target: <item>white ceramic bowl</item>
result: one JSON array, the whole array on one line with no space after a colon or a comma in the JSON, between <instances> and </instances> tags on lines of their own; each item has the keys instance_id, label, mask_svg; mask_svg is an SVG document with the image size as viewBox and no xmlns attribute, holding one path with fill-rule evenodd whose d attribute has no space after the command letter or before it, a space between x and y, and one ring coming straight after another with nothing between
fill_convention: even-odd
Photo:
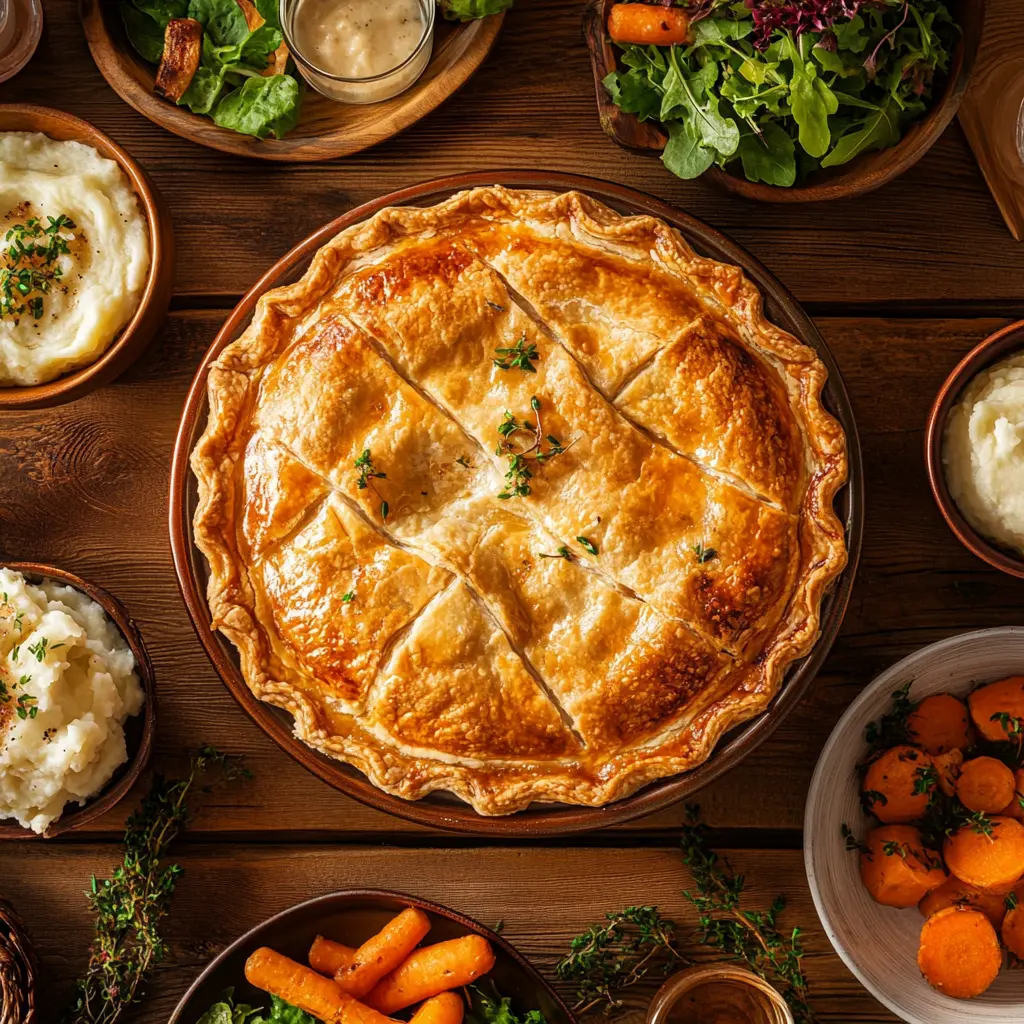
<instances>
[{"instance_id":1,"label":"white ceramic bowl","mask_svg":"<svg viewBox=\"0 0 1024 1024\"><path fill-rule=\"evenodd\" d=\"M964 634L930 645L892 666L868 685L839 721L823 750L810 785L804 821L804 862L816 909L835 950L864 986L894 1013L911 1024L1003 1024L1024 1019L1024 970L1004 970L984 996L968 1001L952 999L931 988L918 972L916 957L923 918L916 908L901 911L874 903L860 881L857 855L846 850L840 827L846 822L861 839L870 821L861 809L856 765L866 753L865 727L890 709L892 691L912 680L910 695L915 700L946 691L963 697L977 684L1024 672L1024 627L1005 627Z\"/></svg>"}]
</instances>

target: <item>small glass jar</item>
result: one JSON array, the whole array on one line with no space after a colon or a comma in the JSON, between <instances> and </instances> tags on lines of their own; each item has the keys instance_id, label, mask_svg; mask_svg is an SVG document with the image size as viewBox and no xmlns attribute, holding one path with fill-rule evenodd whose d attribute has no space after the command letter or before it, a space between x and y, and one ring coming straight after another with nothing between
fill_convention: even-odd
<instances>
[{"instance_id":1,"label":"small glass jar","mask_svg":"<svg viewBox=\"0 0 1024 1024\"><path fill-rule=\"evenodd\" d=\"M311 86L323 95L335 101L352 104L372 104L392 98L410 88L424 72L431 58L435 23L436 0L417 0L422 15L423 29L421 37L412 53L395 67L374 76L350 78L331 73L318 66L312 56L303 52L295 43L295 18L305 0L280 0L280 14L285 41L302 75Z\"/></svg>"},{"instance_id":2,"label":"small glass jar","mask_svg":"<svg viewBox=\"0 0 1024 1024\"><path fill-rule=\"evenodd\" d=\"M6 81L22 69L35 52L41 35L43 16L40 0L0 0L0 82Z\"/></svg>"},{"instance_id":3,"label":"small glass jar","mask_svg":"<svg viewBox=\"0 0 1024 1024\"><path fill-rule=\"evenodd\" d=\"M783 998L773 987L750 971L729 964L711 964L689 968L670 977L657 992L649 1007L645 1024L758 1024L795 1024L792 1012Z\"/></svg>"}]
</instances>

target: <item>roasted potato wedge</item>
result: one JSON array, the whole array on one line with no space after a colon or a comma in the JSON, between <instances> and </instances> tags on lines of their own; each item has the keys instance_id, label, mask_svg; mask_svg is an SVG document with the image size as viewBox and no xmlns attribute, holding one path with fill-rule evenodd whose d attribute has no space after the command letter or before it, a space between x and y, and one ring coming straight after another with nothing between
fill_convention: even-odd
<instances>
[{"instance_id":1,"label":"roasted potato wedge","mask_svg":"<svg viewBox=\"0 0 1024 1024\"><path fill-rule=\"evenodd\" d=\"M154 89L157 94L176 103L187 90L199 66L201 58L203 29L199 21L190 18L170 19L167 25L163 55L156 74Z\"/></svg>"}]
</instances>

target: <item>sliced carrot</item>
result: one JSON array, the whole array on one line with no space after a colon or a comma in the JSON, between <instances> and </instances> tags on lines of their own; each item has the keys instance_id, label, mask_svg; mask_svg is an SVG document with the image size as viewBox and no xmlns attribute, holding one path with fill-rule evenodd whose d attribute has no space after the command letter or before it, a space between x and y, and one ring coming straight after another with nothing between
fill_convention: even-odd
<instances>
[{"instance_id":1,"label":"sliced carrot","mask_svg":"<svg viewBox=\"0 0 1024 1024\"><path fill-rule=\"evenodd\" d=\"M618 43L645 45L669 45L686 43L689 39L689 17L681 10L661 5L651 6L641 3L617 3L612 6L608 20L608 33L612 40Z\"/></svg>"},{"instance_id":2,"label":"sliced carrot","mask_svg":"<svg viewBox=\"0 0 1024 1024\"><path fill-rule=\"evenodd\" d=\"M351 963L355 957L356 950L351 947L333 941L317 935L311 946L308 958L310 966L319 973L332 978L341 969Z\"/></svg>"},{"instance_id":3,"label":"sliced carrot","mask_svg":"<svg viewBox=\"0 0 1024 1024\"><path fill-rule=\"evenodd\" d=\"M461 996L454 992L444 992L425 1001L415 1013L411 1019L410 1024L462 1024L464 1013L464 1004Z\"/></svg>"},{"instance_id":4,"label":"sliced carrot","mask_svg":"<svg viewBox=\"0 0 1024 1024\"><path fill-rule=\"evenodd\" d=\"M929 917L942 910L952 907L960 907L977 910L985 915L998 930L1007 912L1007 905L1005 895L983 891L951 875L943 884L926 895L919 903L919 909L925 917Z\"/></svg>"},{"instance_id":5,"label":"sliced carrot","mask_svg":"<svg viewBox=\"0 0 1024 1024\"><path fill-rule=\"evenodd\" d=\"M993 891L1006 891L1024 876L1024 825L1014 819L998 816L990 816L977 823L963 826L945 840L944 849L946 865L952 874L982 889Z\"/></svg>"},{"instance_id":6,"label":"sliced carrot","mask_svg":"<svg viewBox=\"0 0 1024 1024\"><path fill-rule=\"evenodd\" d=\"M964 759L963 754L958 748L945 753L934 755L933 760L938 777L938 786L947 797L954 797L956 790L956 785Z\"/></svg>"},{"instance_id":7,"label":"sliced carrot","mask_svg":"<svg viewBox=\"0 0 1024 1024\"><path fill-rule=\"evenodd\" d=\"M917 905L927 893L943 884L947 877L938 853L925 848L919 830L909 825L887 825L869 832L866 841L867 849L860 854L860 872L863 883L874 900L882 905L905 908Z\"/></svg>"},{"instance_id":8,"label":"sliced carrot","mask_svg":"<svg viewBox=\"0 0 1024 1024\"><path fill-rule=\"evenodd\" d=\"M956 787L956 795L962 804L969 810L986 814L997 814L1012 801L1015 790L1014 774L1003 762L991 757L983 756L968 760L963 764Z\"/></svg>"},{"instance_id":9,"label":"sliced carrot","mask_svg":"<svg viewBox=\"0 0 1024 1024\"><path fill-rule=\"evenodd\" d=\"M490 970L496 962L490 944L481 936L469 935L415 950L401 966L381 980L366 998L366 1004L385 1014L390 1014L435 995L467 985Z\"/></svg>"},{"instance_id":10,"label":"sliced carrot","mask_svg":"<svg viewBox=\"0 0 1024 1024\"><path fill-rule=\"evenodd\" d=\"M916 710L909 715L907 721L910 738L913 744L932 755L943 754L955 749L964 750L970 745L970 724L967 706L956 697L949 693L930 696L921 701Z\"/></svg>"},{"instance_id":11,"label":"sliced carrot","mask_svg":"<svg viewBox=\"0 0 1024 1024\"><path fill-rule=\"evenodd\" d=\"M378 933L362 944L357 950L351 963L342 967L335 975L335 980L343 990L356 998L364 998L381 979L402 964L427 934L431 926L429 917L422 911L416 908L406 908L394 918Z\"/></svg>"},{"instance_id":12,"label":"sliced carrot","mask_svg":"<svg viewBox=\"0 0 1024 1024\"><path fill-rule=\"evenodd\" d=\"M1003 942L1009 951L1020 960L1024 960L1024 904L1019 903L1007 913L1002 924L1001 934Z\"/></svg>"},{"instance_id":13,"label":"sliced carrot","mask_svg":"<svg viewBox=\"0 0 1024 1024\"><path fill-rule=\"evenodd\" d=\"M862 786L862 796L865 806L883 824L912 822L921 818L927 809L939 778L930 755L914 747L904 745L894 747L880 755L868 768Z\"/></svg>"},{"instance_id":14,"label":"sliced carrot","mask_svg":"<svg viewBox=\"0 0 1024 1024\"><path fill-rule=\"evenodd\" d=\"M1016 770L1015 777L1015 792L1009 804L998 813L1003 816L1014 818L1019 821L1024 821L1024 768Z\"/></svg>"},{"instance_id":15,"label":"sliced carrot","mask_svg":"<svg viewBox=\"0 0 1024 1024\"><path fill-rule=\"evenodd\" d=\"M951 997L965 999L979 996L991 986L1001 969L1003 959L998 937L989 919L983 914L974 910L952 907L941 911L929 918L922 927L918 957L918 965L925 979L937 990Z\"/></svg>"},{"instance_id":16,"label":"sliced carrot","mask_svg":"<svg viewBox=\"0 0 1024 1024\"><path fill-rule=\"evenodd\" d=\"M980 734L987 740L994 742L1024 740L1024 676L1014 676L981 687L969 695L968 702L972 718Z\"/></svg>"}]
</instances>

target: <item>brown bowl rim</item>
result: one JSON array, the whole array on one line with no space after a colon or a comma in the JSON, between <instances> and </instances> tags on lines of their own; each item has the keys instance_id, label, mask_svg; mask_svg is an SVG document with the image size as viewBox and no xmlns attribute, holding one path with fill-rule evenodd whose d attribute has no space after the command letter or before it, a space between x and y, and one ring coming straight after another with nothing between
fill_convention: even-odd
<instances>
[{"instance_id":1,"label":"brown bowl rim","mask_svg":"<svg viewBox=\"0 0 1024 1024\"><path fill-rule=\"evenodd\" d=\"M562 1011L568 1024L576 1024L576 1017L551 984L538 969L503 936L472 918L445 905L400 891L368 888L338 890L297 903L261 921L227 946L205 967L178 1002L169 1019L167 1024L184 1024L183 1013L189 1008L188 1003L211 974L227 959L258 936L263 930L299 912L322 904L347 903L378 900L405 905L442 918L483 937L498 948L535 982L557 1008ZM517 993L502 993L516 999Z\"/></svg>"},{"instance_id":2,"label":"brown bowl rim","mask_svg":"<svg viewBox=\"0 0 1024 1024\"><path fill-rule=\"evenodd\" d=\"M133 654L145 697L141 735L135 752L115 774L113 784L109 783L94 797L77 809L65 812L41 835L12 822L0 819L0 841L20 839L49 839L83 827L112 808L126 796L149 762L154 745L156 710L155 675L151 660L138 627L123 604L105 589L63 569L48 564L32 562L0 561L0 567L19 572L31 581L46 578L72 587L98 603L123 635Z\"/></svg>"},{"instance_id":3,"label":"brown bowl rim","mask_svg":"<svg viewBox=\"0 0 1024 1024\"><path fill-rule=\"evenodd\" d=\"M928 417L925 438L925 458L930 486L937 505L948 526L961 543L974 555L994 568L1015 577L1024 579L1024 557L1011 555L987 540L966 520L949 491L942 464L942 451L945 428L949 413L962 391L979 372L1017 350L1024 350L1024 320L1008 325L988 336L963 357L946 379L935 398Z\"/></svg>"},{"instance_id":4,"label":"brown bowl rim","mask_svg":"<svg viewBox=\"0 0 1024 1024\"><path fill-rule=\"evenodd\" d=\"M942 95L922 118L911 127L894 147L860 155L843 168L828 170L829 178L806 185L783 187L754 182L715 165L701 176L723 190L752 200L785 204L828 201L864 195L888 183L908 171L928 152L955 117L974 70L986 18L985 0L953 0L958 3L960 39L953 54ZM596 22L603 28L605 8L615 0L588 0L583 16L584 30L594 70L599 112L602 104L599 69L605 66L604 56L596 51ZM650 121L646 137L651 143L656 136L665 139L659 125ZM606 132L621 145L630 145L618 137L613 121L604 125ZM659 152L664 144L641 146L646 152ZM873 165L866 169L862 165L869 160ZM634 115L622 114L623 118L636 119Z\"/></svg>"},{"instance_id":5,"label":"brown bowl rim","mask_svg":"<svg viewBox=\"0 0 1024 1024\"><path fill-rule=\"evenodd\" d=\"M0 411L45 408L70 402L113 380L131 365L153 338L161 326L170 303L174 270L174 242L171 216L160 194L137 162L111 138L88 122L67 112L35 104L0 104L0 131L37 131L47 135L59 128L65 133L61 138L84 142L116 162L129 179L146 218L150 245L150 265L144 290L133 316L98 359L84 367L42 384L0 388ZM24 127L7 127L12 117L24 123Z\"/></svg>"},{"instance_id":6,"label":"brown bowl rim","mask_svg":"<svg viewBox=\"0 0 1024 1024\"><path fill-rule=\"evenodd\" d=\"M629 187L572 174L526 170L500 170L468 173L431 180L386 195L355 208L311 234L265 272L230 314L198 367L184 405L172 459L169 495L169 534L177 581L196 633L220 677L243 709L282 749L322 781L373 808L432 828L495 837L563 835L594 830L626 822L677 802L722 775L767 739L807 690L834 642L847 607L861 549L864 513L863 472L860 443L853 413L839 367L816 327L786 288L751 254L696 217ZM330 760L295 738L284 713L256 699L245 683L226 643L212 631L204 590L195 571L191 522L188 515L189 458L206 406L206 379L211 362L237 336L260 295L338 232L388 206L436 200L466 188L496 184L559 191L578 189L633 213L645 213L668 221L701 251L743 268L765 297L768 315L814 349L829 370L825 393L847 437L849 476L837 500L847 542L848 564L825 599L820 635L811 653L794 665L769 708L723 739L707 761L688 772L652 782L627 798L602 807L532 804L529 809L504 817L482 817L465 804L432 804L430 796L410 802L382 791L349 766Z\"/></svg>"}]
</instances>

